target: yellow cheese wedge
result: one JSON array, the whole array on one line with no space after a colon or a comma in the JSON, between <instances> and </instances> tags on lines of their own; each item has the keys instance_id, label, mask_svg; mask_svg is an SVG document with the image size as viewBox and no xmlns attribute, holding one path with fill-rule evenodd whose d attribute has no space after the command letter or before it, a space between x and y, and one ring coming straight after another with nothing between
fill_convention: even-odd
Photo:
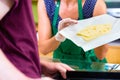
<instances>
[{"instance_id":1,"label":"yellow cheese wedge","mask_svg":"<svg viewBox=\"0 0 120 80\"><path fill-rule=\"evenodd\" d=\"M78 33L77 31L77 36L81 36L84 40L88 41L94 39L107 33L110 32L111 28L112 28L111 25L112 24L98 24L100 25L95 25L89 26L84 29L79 31Z\"/></svg>"}]
</instances>

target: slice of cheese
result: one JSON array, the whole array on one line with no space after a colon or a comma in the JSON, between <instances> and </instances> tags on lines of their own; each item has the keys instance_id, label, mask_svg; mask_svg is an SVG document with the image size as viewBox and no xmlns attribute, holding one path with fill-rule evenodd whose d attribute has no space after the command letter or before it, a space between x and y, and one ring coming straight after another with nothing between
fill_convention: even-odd
<instances>
[{"instance_id":1,"label":"slice of cheese","mask_svg":"<svg viewBox=\"0 0 120 80\"><path fill-rule=\"evenodd\" d=\"M98 24L100 25L95 25L89 26L84 29L79 31L78 33L77 31L77 36L81 36L84 40L88 41L94 39L107 33L110 32L111 28L112 28L111 25L112 24Z\"/></svg>"}]
</instances>

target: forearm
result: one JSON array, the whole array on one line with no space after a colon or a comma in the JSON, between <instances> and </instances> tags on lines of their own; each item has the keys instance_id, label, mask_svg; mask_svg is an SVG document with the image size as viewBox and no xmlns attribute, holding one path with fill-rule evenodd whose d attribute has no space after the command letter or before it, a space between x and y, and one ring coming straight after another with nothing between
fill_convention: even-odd
<instances>
[{"instance_id":1,"label":"forearm","mask_svg":"<svg viewBox=\"0 0 120 80\"><path fill-rule=\"evenodd\" d=\"M41 65L42 74L45 74L45 72L50 72L48 71L49 66L51 67L51 64L50 64L52 62L46 61L46 60L42 60L41 58L40 63ZM48 65L50 65L48 66Z\"/></svg>"},{"instance_id":2,"label":"forearm","mask_svg":"<svg viewBox=\"0 0 120 80\"><path fill-rule=\"evenodd\" d=\"M46 64L42 61L44 60L40 60L41 67L41 71L43 75L44 74L45 66Z\"/></svg>"},{"instance_id":3,"label":"forearm","mask_svg":"<svg viewBox=\"0 0 120 80\"><path fill-rule=\"evenodd\" d=\"M44 44L45 45L40 45L40 47L41 51L45 51L43 52L47 51L50 52L55 50L57 48L59 48L57 47L61 44L60 43L65 41L67 39L58 32L63 29L64 29L64 28L69 26L70 25L76 24L79 22L76 20L74 20L70 18L66 18L66 19L61 20L58 25L58 31L55 36L51 38L51 34L52 35L50 31L51 29L44 33L44 31L41 35L40 33L40 32L41 32L43 31L40 31L39 33L40 36L39 37L43 39L40 39L40 44ZM42 29L38 29L40 30L44 30ZM44 29L45 30L45 27Z\"/></svg>"},{"instance_id":4,"label":"forearm","mask_svg":"<svg viewBox=\"0 0 120 80\"><path fill-rule=\"evenodd\" d=\"M20 80L28 80L28 78L17 69L10 63L2 51L0 49L0 80L17 80L15 79Z\"/></svg>"},{"instance_id":5,"label":"forearm","mask_svg":"<svg viewBox=\"0 0 120 80\"><path fill-rule=\"evenodd\" d=\"M46 54L52 52L53 51L59 46L60 42L56 41L54 37L52 37L52 33L51 29L52 31L51 27L52 29L51 25L50 20L47 14L46 8L44 2L44 0L38 0L38 28L39 42L39 49L40 53Z\"/></svg>"},{"instance_id":6,"label":"forearm","mask_svg":"<svg viewBox=\"0 0 120 80\"><path fill-rule=\"evenodd\" d=\"M55 37L53 37L47 40L40 40L39 43L39 47L40 53L46 54L51 52L58 48L58 46L59 46L61 42L55 40Z\"/></svg>"},{"instance_id":7,"label":"forearm","mask_svg":"<svg viewBox=\"0 0 120 80\"><path fill-rule=\"evenodd\" d=\"M97 2L94 9L93 16L97 16L100 15L108 13L107 12L106 8L107 10L106 5L104 0L97 0ZM103 60L101 59L105 58L108 48L107 45L103 45L103 46L98 47L94 49L96 55L98 59Z\"/></svg>"},{"instance_id":8,"label":"forearm","mask_svg":"<svg viewBox=\"0 0 120 80\"><path fill-rule=\"evenodd\" d=\"M106 54L108 50L108 44L105 44L105 45L98 47L94 49L96 55L98 59L102 60L103 59L106 57Z\"/></svg>"}]
</instances>

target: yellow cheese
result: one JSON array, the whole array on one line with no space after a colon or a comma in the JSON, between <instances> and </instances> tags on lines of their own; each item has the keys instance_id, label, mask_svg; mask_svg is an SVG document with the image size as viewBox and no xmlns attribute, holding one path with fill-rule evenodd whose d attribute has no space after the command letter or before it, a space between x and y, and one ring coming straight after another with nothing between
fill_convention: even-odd
<instances>
[{"instance_id":1,"label":"yellow cheese","mask_svg":"<svg viewBox=\"0 0 120 80\"><path fill-rule=\"evenodd\" d=\"M100 25L95 25L89 26L84 29L79 31L78 33L77 31L77 36L81 36L84 40L88 41L94 39L107 33L111 30L111 24L98 24Z\"/></svg>"}]
</instances>

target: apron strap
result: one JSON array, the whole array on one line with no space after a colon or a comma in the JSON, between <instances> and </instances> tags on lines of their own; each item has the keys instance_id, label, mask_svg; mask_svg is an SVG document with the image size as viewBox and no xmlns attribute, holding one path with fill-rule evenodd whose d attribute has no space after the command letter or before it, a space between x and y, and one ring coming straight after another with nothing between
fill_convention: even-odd
<instances>
[{"instance_id":1,"label":"apron strap","mask_svg":"<svg viewBox=\"0 0 120 80\"><path fill-rule=\"evenodd\" d=\"M83 19L83 15L82 4L82 0L78 0L78 6L79 18L81 21Z\"/></svg>"},{"instance_id":2,"label":"apron strap","mask_svg":"<svg viewBox=\"0 0 120 80\"><path fill-rule=\"evenodd\" d=\"M52 33L55 34L56 34L57 30L56 25L58 17L60 4L60 0L57 0L56 8L55 11L52 24L53 30L52 28ZM56 31L56 32L55 33L55 31Z\"/></svg>"}]
</instances>

